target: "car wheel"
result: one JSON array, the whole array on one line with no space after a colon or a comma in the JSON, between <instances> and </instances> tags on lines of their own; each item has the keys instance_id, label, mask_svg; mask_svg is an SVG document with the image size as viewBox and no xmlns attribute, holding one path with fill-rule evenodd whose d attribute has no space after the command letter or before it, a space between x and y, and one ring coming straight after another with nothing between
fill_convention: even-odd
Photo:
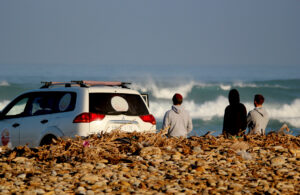
<instances>
[{"instance_id":1,"label":"car wheel","mask_svg":"<svg viewBox=\"0 0 300 195\"><path fill-rule=\"evenodd\" d=\"M42 140L40 144L40 146L47 145L49 145L53 143L53 139L56 140L57 138L53 135L46 135Z\"/></svg>"}]
</instances>

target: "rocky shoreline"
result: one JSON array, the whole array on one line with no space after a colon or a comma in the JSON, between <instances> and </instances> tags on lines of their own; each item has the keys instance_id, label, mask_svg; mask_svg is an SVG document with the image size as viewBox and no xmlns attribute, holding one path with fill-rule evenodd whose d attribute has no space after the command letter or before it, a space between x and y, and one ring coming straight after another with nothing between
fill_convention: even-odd
<instances>
[{"instance_id":1,"label":"rocky shoreline","mask_svg":"<svg viewBox=\"0 0 300 195\"><path fill-rule=\"evenodd\" d=\"M0 194L85 194L89 195L98 194L255 194L300 194L300 138L291 135L280 133L271 133L264 137L246 136L239 138L225 139L221 136L215 137L209 135L201 137L191 137L187 139L167 138L161 134L129 133L116 132L108 134L96 135L85 138L81 138L57 140L53 145L35 148L21 147L10 150L4 147L0 147Z\"/></svg>"}]
</instances>

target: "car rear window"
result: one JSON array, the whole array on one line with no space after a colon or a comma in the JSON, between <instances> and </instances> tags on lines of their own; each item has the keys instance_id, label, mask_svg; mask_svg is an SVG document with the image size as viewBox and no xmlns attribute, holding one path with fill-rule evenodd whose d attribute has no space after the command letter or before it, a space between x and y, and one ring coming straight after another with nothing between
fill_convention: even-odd
<instances>
[{"instance_id":1,"label":"car rear window","mask_svg":"<svg viewBox=\"0 0 300 195\"><path fill-rule=\"evenodd\" d=\"M141 96L133 94L103 93L90 93L89 96L89 111L95 113L110 115L116 115L123 114L133 116L145 115L149 114L148 110L144 102L141 97Z\"/></svg>"}]
</instances>

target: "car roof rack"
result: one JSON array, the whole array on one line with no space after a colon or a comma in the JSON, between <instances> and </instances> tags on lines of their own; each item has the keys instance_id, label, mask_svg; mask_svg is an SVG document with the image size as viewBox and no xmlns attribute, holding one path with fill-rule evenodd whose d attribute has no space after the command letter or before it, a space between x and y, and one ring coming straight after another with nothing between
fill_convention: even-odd
<instances>
[{"instance_id":1,"label":"car roof rack","mask_svg":"<svg viewBox=\"0 0 300 195\"><path fill-rule=\"evenodd\" d=\"M61 86L70 87L75 85L76 86L85 87L100 86L115 86L125 88L130 88L126 85L132 84L128 82L112 81L92 81L84 80L80 80L78 81L62 82L42 81L41 83L43 84L41 88L48 88L52 86Z\"/></svg>"}]
</instances>

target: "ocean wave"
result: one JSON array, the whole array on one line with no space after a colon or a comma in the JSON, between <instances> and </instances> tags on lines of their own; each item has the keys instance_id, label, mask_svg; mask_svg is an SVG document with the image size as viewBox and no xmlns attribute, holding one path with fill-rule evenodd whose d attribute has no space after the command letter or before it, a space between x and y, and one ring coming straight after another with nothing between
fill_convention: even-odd
<instances>
[{"instance_id":1,"label":"ocean wave","mask_svg":"<svg viewBox=\"0 0 300 195\"><path fill-rule=\"evenodd\" d=\"M184 101L183 105L186 110L188 110L192 118L197 119L201 119L207 121L211 120L215 117L224 117L224 111L226 107L229 103L227 98L223 96L218 96L215 100L202 102L204 104L197 104L193 101ZM272 118L281 122L286 122L290 124L295 127L300 128L300 99L296 99L290 104L266 104L264 105L268 112L271 120ZM157 119L162 120L163 116L164 116L165 112L171 108L171 101L167 102L161 101L155 101L151 102L150 109L151 112ZM246 102L244 104L248 112L254 108L253 102Z\"/></svg>"},{"instance_id":2,"label":"ocean wave","mask_svg":"<svg viewBox=\"0 0 300 195\"><path fill-rule=\"evenodd\" d=\"M10 85L7 81L3 80L5 81L0 81L0 86L10 86Z\"/></svg>"},{"instance_id":3,"label":"ocean wave","mask_svg":"<svg viewBox=\"0 0 300 195\"><path fill-rule=\"evenodd\" d=\"M3 100L5 101L0 102L0 110L1 110L7 105L9 105L7 104L11 101L7 100Z\"/></svg>"},{"instance_id":4,"label":"ocean wave","mask_svg":"<svg viewBox=\"0 0 300 195\"><path fill-rule=\"evenodd\" d=\"M219 88L225 91L228 91L233 88L267 88L284 89L289 89L289 87L284 86L276 84L273 85L269 84L263 84L249 83L239 82L235 82L231 84L222 84L224 83L219 84Z\"/></svg>"},{"instance_id":5,"label":"ocean wave","mask_svg":"<svg viewBox=\"0 0 300 195\"><path fill-rule=\"evenodd\" d=\"M271 105L265 104L266 108L268 108L268 112L270 116L270 118L276 119L282 122L286 122L296 127L300 127L300 99L295 99L291 104L275 105Z\"/></svg>"},{"instance_id":6,"label":"ocean wave","mask_svg":"<svg viewBox=\"0 0 300 195\"><path fill-rule=\"evenodd\" d=\"M192 89L195 85L196 84L192 81L188 83L175 86L162 87L158 86L155 82L151 81L150 81L146 83L148 84L133 84L132 87L133 88L142 92L150 92L155 98L160 99L171 99L175 92L176 93L180 93L184 98L188 96L188 93L190 93Z\"/></svg>"},{"instance_id":7,"label":"ocean wave","mask_svg":"<svg viewBox=\"0 0 300 195\"><path fill-rule=\"evenodd\" d=\"M207 101L202 104L197 104L193 101L184 101L183 105L186 110L188 110L192 118L200 118L204 120L210 120L214 117L219 117L223 116L224 112L224 110L228 104L228 100L225 96L220 96L216 99L211 101ZM167 102L154 101L156 102L151 102L150 109L151 113L153 113L158 119L162 119L166 111L170 109L172 105L171 101L166 103Z\"/></svg>"},{"instance_id":8,"label":"ocean wave","mask_svg":"<svg viewBox=\"0 0 300 195\"><path fill-rule=\"evenodd\" d=\"M228 91L232 88L231 85L220 84L220 86L219 86L222 90L227 91Z\"/></svg>"},{"instance_id":9,"label":"ocean wave","mask_svg":"<svg viewBox=\"0 0 300 195\"><path fill-rule=\"evenodd\" d=\"M155 81L149 78L148 81L144 83L136 83L132 84L132 88L145 93L150 93L154 98L159 99L171 99L174 93L181 93L186 100L189 94L194 90L198 91L200 93L207 93L202 90L216 91L220 90L224 91L228 91L234 88L269 88L274 90L281 89L289 89L289 87L277 84L263 83L251 83L244 82L222 83L207 83L191 80L193 81L180 81L182 82L177 81L174 83L162 83Z\"/></svg>"}]
</instances>

